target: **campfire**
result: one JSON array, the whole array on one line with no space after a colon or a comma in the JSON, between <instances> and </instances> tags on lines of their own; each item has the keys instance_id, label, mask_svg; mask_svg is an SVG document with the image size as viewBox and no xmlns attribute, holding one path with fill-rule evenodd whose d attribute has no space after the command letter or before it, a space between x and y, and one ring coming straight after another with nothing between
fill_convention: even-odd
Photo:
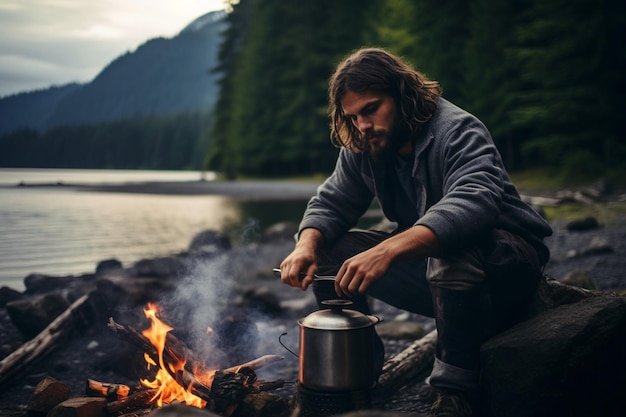
<instances>
[{"instance_id":1,"label":"campfire","mask_svg":"<svg viewBox=\"0 0 626 417\"><path fill-rule=\"evenodd\" d=\"M167 335L173 328L160 320L157 316L158 305L149 302L148 308L144 309L145 316L151 320L151 327L141 333L152 343L157 350L158 356L158 363L154 361L148 353L144 353L144 357L149 369L156 367L157 372L153 380L143 379L140 380L141 384L148 388L156 389L156 395L150 400L158 406L171 403L175 401L200 408L206 408L207 402L179 384L173 376L185 371L185 366L187 362L186 358L181 358L175 363L170 363L166 366L163 356ZM196 378L204 387L211 387L216 370L206 370L197 366L192 371Z\"/></svg>"},{"instance_id":2,"label":"campfire","mask_svg":"<svg viewBox=\"0 0 626 417\"><path fill-rule=\"evenodd\" d=\"M295 397L290 390L286 397L280 395L285 392L270 393L285 386L284 380L263 381L257 378L255 370L282 360L284 356L266 355L237 365L224 368L207 362L214 361L213 354L195 352L173 333L174 328L159 317L159 305L149 303L143 311L151 323L143 332L109 318L107 327L120 339L138 348L137 360L144 363L145 374L137 377L137 385L130 386L114 382L103 382L88 378L84 396L70 398L70 386L47 376L38 383L29 405L29 411L44 415L54 408L56 415L137 417L149 414L154 410L169 404L179 404L206 409L225 417L284 417L297 415L301 417L329 415L329 405L344 408L343 400L353 393L315 392L302 384L294 385L297 390ZM48 352L82 320L77 312L82 310L90 298L87 294L78 299L42 331L0 362L0 382L5 381ZM437 331L433 331L386 361L374 393L380 400L388 397L432 365ZM242 322L244 327L249 325L248 321L238 321L229 315L227 327L216 332L221 334L226 329L230 345L217 349L216 354L228 351L231 361L245 361L246 357L233 358L238 346L236 339ZM354 409L355 402L350 398L350 403L345 403L345 409ZM337 395L346 397L335 402ZM185 328L176 331L184 333Z\"/></svg>"},{"instance_id":3,"label":"campfire","mask_svg":"<svg viewBox=\"0 0 626 417\"><path fill-rule=\"evenodd\" d=\"M208 409L225 416L231 416L245 397L277 388L282 387L284 381L258 381L254 370L285 358L277 355L266 355L251 361L224 369L206 369L204 360L198 357L186 344L170 332L175 329L159 318L159 306L150 302L143 311L151 323L150 328L140 331L130 326L119 324L110 317L108 327L122 339L133 344L142 350L147 370L154 376L139 379L140 385L134 388L118 384L88 380L87 394L92 395L103 396L113 401L108 402L105 409L109 414L120 415L135 412L139 409L150 409L173 403L181 403L191 406Z\"/></svg>"}]
</instances>

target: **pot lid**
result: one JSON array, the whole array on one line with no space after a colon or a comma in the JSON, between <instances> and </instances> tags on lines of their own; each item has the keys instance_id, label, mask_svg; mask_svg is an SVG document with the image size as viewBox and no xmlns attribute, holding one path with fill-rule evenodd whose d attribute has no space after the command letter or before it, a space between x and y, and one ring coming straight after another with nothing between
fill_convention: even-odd
<instances>
[{"instance_id":1,"label":"pot lid","mask_svg":"<svg viewBox=\"0 0 626 417\"><path fill-rule=\"evenodd\" d=\"M336 300L328 300L322 301L322 304L329 306L329 308L320 310L312 313L299 322L301 326L313 329L326 330L346 330L363 328L374 324L369 316L354 310L343 308L353 304L350 300Z\"/></svg>"}]
</instances>

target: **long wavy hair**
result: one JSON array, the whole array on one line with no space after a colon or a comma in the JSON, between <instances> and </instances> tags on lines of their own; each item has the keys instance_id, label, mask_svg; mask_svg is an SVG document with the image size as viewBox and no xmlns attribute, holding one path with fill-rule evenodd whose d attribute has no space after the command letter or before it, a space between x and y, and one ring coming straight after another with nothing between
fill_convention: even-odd
<instances>
[{"instance_id":1,"label":"long wavy hair","mask_svg":"<svg viewBox=\"0 0 626 417\"><path fill-rule=\"evenodd\" d=\"M432 116L437 108L437 100L441 94L441 88L438 82L430 80L407 64L398 57L382 49L376 48L363 48L350 55L339 65L329 81L329 92L330 137L333 144L338 147L345 147L359 152L365 150L365 145L358 130L350 120L346 118L340 102L348 91L357 92L372 91L389 95L395 100L399 110L399 127L409 134L411 138L416 137L422 127Z\"/></svg>"}]
</instances>

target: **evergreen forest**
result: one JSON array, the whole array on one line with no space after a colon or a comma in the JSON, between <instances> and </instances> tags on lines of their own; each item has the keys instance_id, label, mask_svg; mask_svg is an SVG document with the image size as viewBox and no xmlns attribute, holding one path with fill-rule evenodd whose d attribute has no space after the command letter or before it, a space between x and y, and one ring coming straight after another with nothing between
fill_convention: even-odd
<instances>
[{"instance_id":1,"label":"evergreen forest","mask_svg":"<svg viewBox=\"0 0 626 417\"><path fill-rule=\"evenodd\" d=\"M355 49L366 46L383 47L399 55L431 79L439 80L446 98L478 116L489 127L510 171L543 168L557 175L579 179L626 173L626 131L622 119L625 112L626 70L626 2L615 0L445 0L318 0L314 1L240 0L231 2L215 68L209 70L219 75L219 95L211 114L128 118L115 122L57 128L43 133L25 130L13 133L12 146L19 146L47 156L58 166L100 168L209 169L228 177L285 177L322 174L332 171L338 150L331 145L328 134L327 81L337 63ZM74 155L62 161L53 157L59 146L72 147ZM0 138L0 166L7 147L7 135Z\"/></svg>"}]
</instances>

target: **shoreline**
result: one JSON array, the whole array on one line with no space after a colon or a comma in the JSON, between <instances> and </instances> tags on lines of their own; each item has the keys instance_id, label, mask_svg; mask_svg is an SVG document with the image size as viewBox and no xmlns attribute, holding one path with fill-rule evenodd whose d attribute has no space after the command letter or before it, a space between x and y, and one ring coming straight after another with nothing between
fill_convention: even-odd
<instances>
[{"instance_id":1,"label":"shoreline","mask_svg":"<svg viewBox=\"0 0 626 417\"><path fill-rule=\"evenodd\" d=\"M307 181L263 180L219 181L159 181L93 184L76 184L59 182L53 183L21 183L14 185L0 185L0 188L20 189L51 188L73 189L79 191L150 194L175 195L222 195L236 198L249 199L307 199L314 195L321 182Z\"/></svg>"}]
</instances>

